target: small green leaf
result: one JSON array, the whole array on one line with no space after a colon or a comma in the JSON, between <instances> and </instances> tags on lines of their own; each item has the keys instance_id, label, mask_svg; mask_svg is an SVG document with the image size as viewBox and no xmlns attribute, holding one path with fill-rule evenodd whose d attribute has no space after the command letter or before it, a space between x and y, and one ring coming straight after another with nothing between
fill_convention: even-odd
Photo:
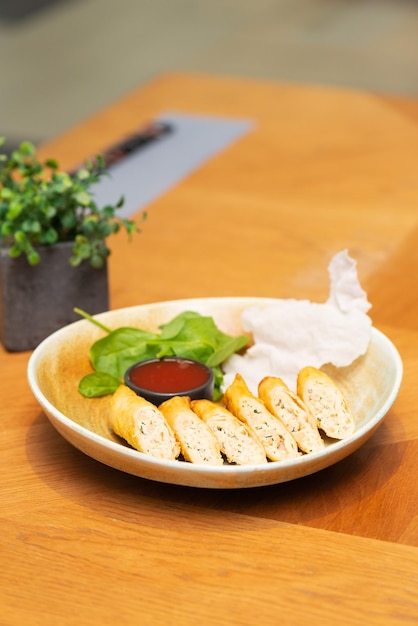
<instances>
[{"instance_id":1,"label":"small green leaf","mask_svg":"<svg viewBox=\"0 0 418 626\"><path fill-rule=\"evenodd\" d=\"M101 212L104 217L109 218L113 218L115 214L115 210L113 206L109 205L106 205L102 210Z\"/></svg>"},{"instance_id":2,"label":"small green leaf","mask_svg":"<svg viewBox=\"0 0 418 626\"><path fill-rule=\"evenodd\" d=\"M50 220L54 217L55 217L57 213L57 209L53 206L51 205L49 205L43 208L43 212L45 216L48 220Z\"/></svg>"},{"instance_id":3,"label":"small green leaf","mask_svg":"<svg viewBox=\"0 0 418 626\"><path fill-rule=\"evenodd\" d=\"M88 243L88 238L81 234L78 234L75 238L75 242L79 245L86 244Z\"/></svg>"},{"instance_id":4,"label":"small green leaf","mask_svg":"<svg viewBox=\"0 0 418 626\"><path fill-rule=\"evenodd\" d=\"M21 247L17 244L13 244L9 249L9 256L12 258L16 258L20 256L22 252L22 251Z\"/></svg>"},{"instance_id":5,"label":"small green leaf","mask_svg":"<svg viewBox=\"0 0 418 626\"><path fill-rule=\"evenodd\" d=\"M51 186L54 191L59 194L63 193L72 187L72 182L71 178L67 173L63 172L59 172L53 174Z\"/></svg>"},{"instance_id":6,"label":"small green leaf","mask_svg":"<svg viewBox=\"0 0 418 626\"><path fill-rule=\"evenodd\" d=\"M83 377L79 383L78 390L84 396L88 398L94 398L103 396L114 393L121 383L119 379L106 373L100 372L93 372Z\"/></svg>"},{"instance_id":7,"label":"small green leaf","mask_svg":"<svg viewBox=\"0 0 418 626\"><path fill-rule=\"evenodd\" d=\"M97 229L101 236L104 238L108 237L113 232L113 228L112 224L110 224L104 221L99 221L97 224Z\"/></svg>"},{"instance_id":8,"label":"small green leaf","mask_svg":"<svg viewBox=\"0 0 418 626\"><path fill-rule=\"evenodd\" d=\"M14 238L17 243L22 244L26 242L27 240L27 235L21 230L20 230L15 233Z\"/></svg>"},{"instance_id":9,"label":"small green leaf","mask_svg":"<svg viewBox=\"0 0 418 626\"><path fill-rule=\"evenodd\" d=\"M42 229L40 222L36 220L26 220L24 221L23 221L21 226L23 231L27 233L40 233Z\"/></svg>"},{"instance_id":10,"label":"small green leaf","mask_svg":"<svg viewBox=\"0 0 418 626\"><path fill-rule=\"evenodd\" d=\"M76 267L80 266L84 259L75 255L72 255L69 260L69 262L72 267Z\"/></svg>"},{"instance_id":11,"label":"small green leaf","mask_svg":"<svg viewBox=\"0 0 418 626\"><path fill-rule=\"evenodd\" d=\"M91 256L90 261L91 266L96 269L99 269L103 267L104 265L104 258L98 254L94 254L96 255Z\"/></svg>"},{"instance_id":12,"label":"small green leaf","mask_svg":"<svg viewBox=\"0 0 418 626\"><path fill-rule=\"evenodd\" d=\"M74 200L80 205L83 206L87 206L89 205L91 201L91 197L90 196L87 192L83 191L79 191L73 195Z\"/></svg>"},{"instance_id":13,"label":"small green leaf","mask_svg":"<svg viewBox=\"0 0 418 626\"><path fill-rule=\"evenodd\" d=\"M21 142L19 149L22 154L23 155L28 156L32 156L35 152L35 147L33 143L26 141L22 143Z\"/></svg>"},{"instance_id":14,"label":"small green leaf","mask_svg":"<svg viewBox=\"0 0 418 626\"><path fill-rule=\"evenodd\" d=\"M96 230L97 225L97 221L96 219L91 217L88 217L83 221L82 225L82 229L84 234L88 237L92 235L93 235Z\"/></svg>"},{"instance_id":15,"label":"small green leaf","mask_svg":"<svg viewBox=\"0 0 418 626\"><path fill-rule=\"evenodd\" d=\"M72 210L67 210L61 214L61 222L64 227L65 228L70 230L71 229L75 228L75 227L77 223L77 217L75 214Z\"/></svg>"},{"instance_id":16,"label":"small green leaf","mask_svg":"<svg viewBox=\"0 0 418 626\"><path fill-rule=\"evenodd\" d=\"M103 157L101 154L97 154L96 157L97 168L99 169L103 169L105 166L105 162Z\"/></svg>"},{"instance_id":17,"label":"small green leaf","mask_svg":"<svg viewBox=\"0 0 418 626\"><path fill-rule=\"evenodd\" d=\"M7 219L11 220L15 220L20 214L23 208L23 204L17 200L14 199L10 201L9 207L6 216Z\"/></svg>"},{"instance_id":18,"label":"small green leaf","mask_svg":"<svg viewBox=\"0 0 418 626\"><path fill-rule=\"evenodd\" d=\"M11 189L7 188L2 188L0 191L0 197L5 200L7 200L13 197L13 192Z\"/></svg>"},{"instance_id":19,"label":"small green leaf","mask_svg":"<svg viewBox=\"0 0 418 626\"><path fill-rule=\"evenodd\" d=\"M14 226L12 222L6 221L1 224L1 230L0 228L1 236L6 237L7 237L13 234L14 230Z\"/></svg>"},{"instance_id":20,"label":"small green leaf","mask_svg":"<svg viewBox=\"0 0 418 626\"><path fill-rule=\"evenodd\" d=\"M33 266L37 265L40 261L40 257L39 253L34 250L30 251L27 256L29 264Z\"/></svg>"},{"instance_id":21,"label":"small green leaf","mask_svg":"<svg viewBox=\"0 0 418 626\"><path fill-rule=\"evenodd\" d=\"M74 247L74 255L78 256L81 260L88 259L91 255L91 244L87 242L83 244L75 244Z\"/></svg>"},{"instance_id":22,"label":"small green leaf","mask_svg":"<svg viewBox=\"0 0 418 626\"><path fill-rule=\"evenodd\" d=\"M80 180L84 180L88 178L89 178L90 174L88 170L84 168L80 168L76 173L76 177Z\"/></svg>"},{"instance_id":23,"label":"small green leaf","mask_svg":"<svg viewBox=\"0 0 418 626\"><path fill-rule=\"evenodd\" d=\"M58 235L57 231L53 228L52 227L47 230L47 231L43 233L42 238L42 243L51 245L52 244L56 243L58 239Z\"/></svg>"}]
</instances>

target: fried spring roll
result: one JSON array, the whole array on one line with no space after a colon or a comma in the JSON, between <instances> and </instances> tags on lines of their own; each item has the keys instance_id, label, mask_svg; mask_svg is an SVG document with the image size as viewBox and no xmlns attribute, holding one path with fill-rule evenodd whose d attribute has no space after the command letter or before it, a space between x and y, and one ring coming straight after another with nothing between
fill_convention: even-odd
<instances>
[{"instance_id":1,"label":"fried spring roll","mask_svg":"<svg viewBox=\"0 0 418 626\"><path fill-rule=\"evenodd\" d=\"M223 461L219 445L214 435L207 425L192 411L191 407L190 398L182 396L176 396L162 403L159 408L175 434L180 444L182 453L185 459L195 464L222 465Z\"/></svg>"},{"instance_id":2,"label":"fried spring roll","mask_svg":"<svg viewBox=\"0 0 418 626\"><path fill-rule=\"evenodd\" d=\"M192 401L191 405L192 409L209 427L215 436L222 452L230 463L234 463L239 465L258 464L267 462L266 454L263 447L255 434L251 428L238 419L229 411L225 407L205 399Z\"/></svg>"},{"instance_id":3,"label":"fried spring roll","mask_svg":"<svg viewBox=\"0 0 418 626\"><path fill-rule=\"evenodd\" d=\"M284 382L280 378L268 376L261 381L258 388L258 393L260 398L264 403L269 411L278 418L292 435L296 441L300 450L306 453L318 451L324 447L324 443L318 430L316 420L298 396L292 392Z\"/></svg>"},{"instance_id":4,"label":"fried spring roll","mask_svg":"<svg viewBox=\"0 0 418 626\"><path fill-rule=\"evenodd\" d=\"M262 401L254 396L247 386L243 378L238 374L236 374L234 381L226 390L223 399L224 404L235 416L253 429L263 446L268 458L274 461L288 460L298 456L298 448L295 440L287 430L279 419L270 413Z\"/></svg>"},{"instance_id":5,"label":"fried spring roll","mask_svg":"<svg viewBox=\"0 0 418 626\"><path fill-rule=\"evenodd\" d=\"M329 437L337 439L343 439L354 433L355 427L355 422L350 410L346 399L342 392L330 377L319 369L309 366L304 368L299 372L297 382L297 392L299 396L316 419L318 428L322 430Z\"/></svg>"},{"instance_id":6,"label":"fried spring roll","mask_svg":"<svg viewBox=\"0 0 418 626\"><path fill-rule=\"evenodd\" d=\"M161 412L151 403L139 396L125 385L120 385L111 399L109 417L111 426L116 434L123 438L133 447L143 453L162 459L176 459L180 453L180 447L172 431Z\"/></svg>"}]
</instances>

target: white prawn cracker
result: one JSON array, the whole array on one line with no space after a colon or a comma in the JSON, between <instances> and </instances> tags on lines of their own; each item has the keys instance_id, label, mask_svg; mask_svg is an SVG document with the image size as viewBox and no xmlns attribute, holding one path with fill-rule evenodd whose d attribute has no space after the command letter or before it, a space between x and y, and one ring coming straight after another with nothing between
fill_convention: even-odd
<instances>
[{"instance_id":1,"label":"white prawn cracker","mask_svg":"<svg viewBox=\"0 0 418 626\"><path fill-rule=\"evenodd\" d=\"M358 280L355 261L349 257L346 250L335 255L331 261L328 269L330 277L330 294L326 303L313 303L308 300L282 299L264 307L256 306L246 309L242 315L243 330L250 333L253 339L253 344L244 355L234 354L222 365L225 374L223 389L227 388L232 382L236 373L240 373L245 379L252 392L256 395L259 382L265 376L279 376L291 389L295 389L298 372L307 364L319 368L326 364L332 364L337 367L347 366L367 351L370 340L372 322L367 313L371 306Z\"/></svg>"}]
</instances>

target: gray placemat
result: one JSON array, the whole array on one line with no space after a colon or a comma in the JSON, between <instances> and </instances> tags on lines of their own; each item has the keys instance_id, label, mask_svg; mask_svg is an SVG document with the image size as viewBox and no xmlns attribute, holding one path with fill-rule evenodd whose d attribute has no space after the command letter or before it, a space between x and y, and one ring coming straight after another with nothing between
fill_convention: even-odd
<instances>
[{"instance_id":1,"label":"gray placemat","mask_svg":"<svg viewBox=\"0 0 418 626\"><path fill-rule=\"evenodd\" d=\"M125 198L124 206L118 211L119 215L127 217L144 208L156 198L167 191L200 166L254 128L254 123L249 120L228 119L176 113L167 113L157 117L159 121L169 124L172 128L172 132L126 156L109 168L110 178L104 178L94 189L95 200L99 206L110 203L116 203L122 194Z\"/></svg>"},{"instance_id":2,"label":"gray placemat","mask_svg":"<svg viewBox=\"0 0 418 626\"><path fill-rule=\"evenodd\" d=\"M69 0L0 0L0 20L3 20L18 23L33 17L38 17L40 13L56 5L65 2L69 3Z\"/></svg>"}]
</instances>

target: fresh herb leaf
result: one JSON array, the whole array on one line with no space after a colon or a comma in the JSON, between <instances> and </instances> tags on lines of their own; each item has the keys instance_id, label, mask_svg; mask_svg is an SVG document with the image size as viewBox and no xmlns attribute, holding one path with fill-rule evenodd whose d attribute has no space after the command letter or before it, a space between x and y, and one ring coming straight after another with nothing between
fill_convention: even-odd
<instances>
[{"instance_id":1,"label":"fresh herb leaf","mask_svg":"<svg viewBox=\"0 0 418 626\"><path fill-rule=\"evenodd\" d=\"M90 359L94 369L98 371L106 372L121 379L130 365L140 361L155 357L158 351L160 345L159 338L157 334L133 328L126 327L122 327L113 331L93 344L90 350Z\"/></svg>"},{"instance_id":2,"label":"fresh herb leaf","mask_svg":"<svg viewBox=\"0 0 418 626\"><path fill-rule=\"evenodd\" d=\"M247 345L248 341L248 337L245 336L231 337L224 335L222 340L207 361L207 366L213 367L221 364L230 356L234 353L239 351Z\"/></svg>"},{"instance_id":3,"label":"fresh herb leaf","mask_svg":"<svg viewBox=\"0 0 418 626\"><path fill-rule=\"evenodd\" d=\"M113 394L121 383L120 380L110 375L103 372L94 372L87 375L80 381L78 389L82 395L89 398L93 398Z\"/></svg>"},{"instance_id":4,"label":"fresh herb leaf","mask_svg":"<svg viewBox=\"0 0 418 626\"><path fill-rule=\"evenodd\" d=\"M195 312L191 311L185 311L175 317L169 322L160 326L161 331L161 335L160 335L162 339L171 339L177 337L184 330L185 326L189 321L193 319L197 319L201 320L203 319L201 315Z\"/></svg>"}]
</instances>

